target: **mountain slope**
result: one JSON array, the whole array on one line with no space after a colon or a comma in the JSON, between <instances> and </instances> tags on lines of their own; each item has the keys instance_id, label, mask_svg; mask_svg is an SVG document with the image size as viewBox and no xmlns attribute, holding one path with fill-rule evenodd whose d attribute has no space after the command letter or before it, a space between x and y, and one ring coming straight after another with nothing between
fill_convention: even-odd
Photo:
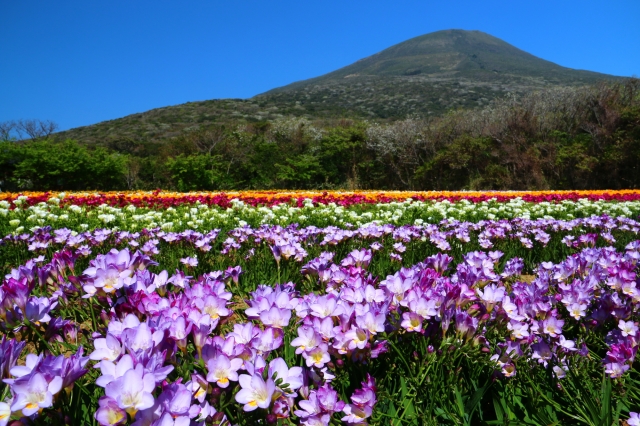
<instances>
[{"instance_id":1,"label":"mountain slope","mask_svg":"<svg viewBox=\"0 0 640 426\"><path fill-rule=\"evenodd\" d=\"M348 66L322 76L273 90L268 93L293 89L326 81L359 76L405 76L428 75L432 77L473 77L484 79L495 74L540 78L552 83L574 83L578 81L586 83L609 76L603 74L566 68L534 56L488 34L478 31L452 30L444 30L420 36L398 44Z\"/></svg>"},{"instance_id":2,"label":"mountain slope","mask_svg":"<svg viewBox=\"0 0 640 426\"><path fill-rule=\"evenodd\" d=\"M194 128L219 124L272 120L289 116L303 116L311 119L324 118L363 118L377 120L391 120L414 116L439 115L451 109L481 107L494 99L510 93L522 93L546 87L590 84L600 80L620 78L593 72L569 69L536 57L488 34L479 31L445 30L424 35L400 43L348 66L318 77L274 89L246 100L230 99L195 102L162 108L60 133L60 137L68 137L93 143L105 139L164 140Z\"/></svg>"},{"instance_id":3,"label":"mountain slope","mask_svg":"<svg viewBox=\"0 0 640 426\"><path fill-rule=\"evenodd\" d=\"M446 30L420 36L398 44L348 66L322 76L298 82L269 91L256 97L278 107L295 104L318 115L331 115L336 111L344 110L364 117L379 118L401 118L410 115L440 114L451 108L473 108L487 103L492 99L510 93L523 93L534 89L557 85L580 85L617 77L586 71L569 69L536 57L488 34L478 31Z\"/></svg>"}]
</instances>

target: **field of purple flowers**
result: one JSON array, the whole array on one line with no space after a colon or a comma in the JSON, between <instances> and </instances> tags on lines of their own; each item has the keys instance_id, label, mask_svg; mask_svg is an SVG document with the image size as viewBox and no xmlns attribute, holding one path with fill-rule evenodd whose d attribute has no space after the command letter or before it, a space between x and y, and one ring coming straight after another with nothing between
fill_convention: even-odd
<instances>
[{"instance_id":1,"label":"field of purple flowers","mask_svg":"<svg viewBox=\"0 0 640 426\"><path fill-rule=\"evenodd\" d=\"M451 220L422 225L369 225L358 227L245 226L229 230L166 232L159 228L137 232L97 229L79 233L66 229L39 228L28 234L5 236L0 243L0 271L4 277L0 291L0 426L36 424L170 426L205 425L513 425L640 425L640 373L638 369L638 313L640 301L640 222L623 217L595 216L586 219L486 220L474 223Z\"/></svg>"}]
</instances>

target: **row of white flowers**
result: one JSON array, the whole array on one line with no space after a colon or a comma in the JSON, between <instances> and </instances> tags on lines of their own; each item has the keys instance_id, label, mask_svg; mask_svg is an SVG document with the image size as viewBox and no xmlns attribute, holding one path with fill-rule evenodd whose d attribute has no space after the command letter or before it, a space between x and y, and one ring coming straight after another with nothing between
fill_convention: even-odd
<instances>
[{"instance_id":1,"label":"row of white flowers","mask_svg":"<svg viewBox=\"0 0 640 426\"><path fill-rule=\"evenodd\" d=\"M369 223L413 224L436 223L443 219L453 219L468 221L521 218L529 219L544 218L568 219L606 214L611 216L636 218L640 213L640 201L616 202L580 200L574 201L529 203L517 198L507 202L487 201L475 203L464 200L456 202L442 201L419 201L408 199L404 201L344 207L334 204L313 204L311 200L305 200L303 208L282 204L271 207L254 207L237 200L232 201L232 207L226 208L197 204L162 209L138 208L132 205L122 208L105 205L90 207L71 205L61 206L57 198L24 208L23 200L15 200L15 207L6 201L0 201L0 231L2 235L22 232L47 225L82 230L107 227L134 231L149 228L161 227L166 230L228 228L245 225L276 224L285 225L297 223L303 226L359 226Z\"/></svg>"}]
</instances>

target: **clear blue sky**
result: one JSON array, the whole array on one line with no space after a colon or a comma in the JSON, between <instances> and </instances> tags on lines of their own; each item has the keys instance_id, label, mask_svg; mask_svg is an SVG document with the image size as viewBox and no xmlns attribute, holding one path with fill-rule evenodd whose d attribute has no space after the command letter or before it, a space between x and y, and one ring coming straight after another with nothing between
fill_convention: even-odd
<instances>
[{"instance_id":1,"label":"clear blue sky","mask_svg":"<svg viewBox=\"0 0 640 426\"><path fill-rule=\"evenodd\" d=\"M485 31L537 56L564 66L623 76L640 76L640 0L563 0L541 1L441 0L437 1L397 0L306 0L290 1L268 0L54 0L0 0L0 121L32 118L54 120L64 129L86 125L160 107L192 101L220 98L247 98L278 86L324 74L410 38L434 31L453 28Z\"/></svg>"}]
</instances>

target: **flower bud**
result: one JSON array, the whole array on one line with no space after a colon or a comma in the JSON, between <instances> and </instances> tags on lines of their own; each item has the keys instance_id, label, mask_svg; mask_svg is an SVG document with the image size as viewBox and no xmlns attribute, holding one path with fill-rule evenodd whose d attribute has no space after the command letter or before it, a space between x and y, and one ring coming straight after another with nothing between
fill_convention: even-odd
<instances>
[{"instance_id":1,"label":"flower bud","mask_svg":"<svg viewBox=\"0 0 640 426\"><path fill-rule=\"evenodd\" d=\"M212 418L212 423L215 425L219 425L225 419L225 415L224 412L217 412Z\"/></svg>"},{"instance_id":2,"label":"flower bud","mask_svg":"<svg viewBox=\"0 0 640 426\"><path fill-rule=\"evenodd\" d=\"M267 414L266 419L267 424L276 424L278 419L277 420L277 415L269 413L271 414Z\"/></svg>"}]
</instances>

